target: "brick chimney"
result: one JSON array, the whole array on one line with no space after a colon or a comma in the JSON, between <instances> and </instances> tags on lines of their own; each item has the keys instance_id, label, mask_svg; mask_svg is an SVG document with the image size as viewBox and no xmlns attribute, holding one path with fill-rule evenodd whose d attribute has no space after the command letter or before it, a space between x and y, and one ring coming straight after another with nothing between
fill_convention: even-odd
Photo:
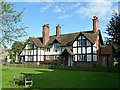
<instances>
[{"instance_id":1,"label":"brick chimney","mask_svg":"<svg viewBox=\"0 0 120 90\"><path fill-rule=\"evenodd\" d=\"M59 24L56 26L56 36L59 36L61 33L61 28Z\"/></svg>"},{"instance_id":2,"label":"brick chimney","mask_svg":"<svg viewBox=\"0 0 120 90\"><path fill-rule=\"evenodd\" d=\"M93 31L96 32L98 31L98 17L94 16L93 17Z\"/></svg>"},{"instance_id":3,"label":"brick chimney","mask_svg":"<svg viewBox=\"0 0 120 90\"><path fill-rule=\"evenodd\" d=\"M93 30L95 34L98 30L98 24L99 20L98 22L98 17L94 16L93 17ZM100 42L99 35L97 35L96 42L97 51L99 51L100 47Z\"/></svg>"},{"instance_id":4,"label":"brick chimney","mask_svg":"<svg viewBox=\"0 0 120 90\"><path fill-rule=\"evenodd\" d=\"M47 45L46 44L49 40L50 39L49 32L50 32L49 28L49 24L44 24L43 29L43 45Z\"/></svg>"}]
</instances>

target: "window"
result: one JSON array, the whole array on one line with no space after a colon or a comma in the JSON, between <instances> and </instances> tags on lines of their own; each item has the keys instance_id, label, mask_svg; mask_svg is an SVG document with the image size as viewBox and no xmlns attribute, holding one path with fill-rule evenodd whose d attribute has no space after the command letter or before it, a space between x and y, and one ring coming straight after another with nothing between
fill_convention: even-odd
<instances>
[{"instance_id":1,"label":"window","mask_svg":"<svg viewBox=\"0 0 120 90\"><path fill-rule=\"evenodd\" d=\"M54 48L59 48L58 43L55 43L53 44Z\"/></svg>"},{"instance_id":2,"label":"window","mask_svg":"<svg viewBox=\"0 0 120 90\"><path fill-rule=\"evenodd\" d=\"M93 54L93 61L97 61L97 55L95 54Z\"/></svg>"},{"instance_id":3,"label":"window","mask_svg":"<svg viewBox=\"0 0 120 90\"><path fill-rule=\"evenodd\" d=\"M32 51L31 50L27 50L27 55L31 55L32 53Z\"/></svg>"},{"instance_id":4,"label":"window","mask_svg":"<svg viewBox=\"0 0 120 90\"><path fill-rule=\"evenodd\" d=\"M77 53L77 48L73 48L73 53L77 54L75 53Z\"/></svg>"},{"instance_id":5,"label":"window","mask_svg":"<svg viewBox=\"0 0 120 90\"><path fill-rule=\"evenodd\" d=\"M87 39L87 46L91 46L91 44Z\"/></svg>"},{"instance_id":6,"label":"window","mask_svg":"<svg viewBox=\"0 0 120 90\"><path fill-rule=\"evenodd\" d=\"M58 60L59 56L54 56L54 60Z\"/></svg>"},{"instance_id":7,"label":"window","mask_svg":"<svg viewBox=\"0 0 120 90\"><path fill-rule=\"evenodd\" d=\"M87 55L87 61L91 61L91 55Z\"/></svg>"},{"instance_id":8,"label":"window","mask_svg":"<svg viewBox=\"0 0 120 90\"><path fill-rule=\"evenodd\" d=\"M82 39L78 41L78 46L86 46L86 40L84 39Z\"/></svg>"},{"instance_id":9,"label":"window","mask_svg":"<svg viewBox=\"0 0 120 90\"><path fill-rule=\"evenodd\" d=\"M50 48L47 48L47 52L50 52Z\"/></svg>"},{"instance_id":10,"label":"window","mask_svg":"<svg viewBox=\"0 0 120 90\"><path fill-rule=\"evenodd\" d=\"M54 47L54 51L57 52L59 48L59 44L58 43L54 43L53 45Z\"/></svg>"},{"instance_id":11,"label":"window","mask_svg":"<svg viewBox=\"0 0 120 90\"><path fill-rule=\"evenodd\" d=\"M46 60L50 60L50 56L46 56Z\"/></svg>"},{"instance_id":12,"label":"window","mask_svg":"<svg viewBox=\"0 0 120 90\"><path fill-rule=\"evenodd\" d=\"M87 60L87 56L85 55L78 55L78 61L86 61Z\"/></svg>"},{"instance_id":13,"label":"window","mask_svg":"<svg viewBox=\"0 0 120 90\"><path fill-rule=\"evenodd\" d=\"M33 61L33 56L28 56L28 61Z\"/></svg>"}]
</instances>

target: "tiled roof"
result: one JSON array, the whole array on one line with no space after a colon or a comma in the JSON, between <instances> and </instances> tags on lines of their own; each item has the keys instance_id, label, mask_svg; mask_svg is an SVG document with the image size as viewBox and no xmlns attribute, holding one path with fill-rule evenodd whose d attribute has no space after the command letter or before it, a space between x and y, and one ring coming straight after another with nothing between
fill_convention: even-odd
<instances>
[{"instance_id":1,"label":"tiled roof","mask_svg":"<svg viewBox=\"0 0 120 90\"><path fill-rule=\"evenodd\" d=\"M20 55L23 49L26 45L29 41L31 41L38 47L44 47L44 45L42 43L40 38L38 38L28 37L30 38L26 41L27 43L25 43L19 51L18 54Z\"/></svg>"},{"instance_id":2,"label":"tiled roof","mask_svg":"<svg viewBox=\"0 0 120 90\"><path fill-rule=\"evenodd\" d=\"M99 36L99 32L101 31L99 31L95 33L92 31L88 31L84 32L79 32L67 34L62 34L59 36L53 35L55 36L50 36L50 40L47 42L46 47L47 47L52 44L55 40L59 43L60 43L60 46L67 46L72 45L72 44L79 35L81 34L87 38L90 42L94 44L96 40L97 36L98 34ZM100 39L102 40L102 38ZM100 41L102 42L104 41Z\"/></svg>"},{"instance_id":3,"label":"tiled roof","mask_svg":"<svg viewBox=\"0 0 120 90\"><path fill-rule=\"evenodd\" d=\"M66 52L71 55L74 55L70 48L65 48L65 50L60 54L63 55L64 55L64 52L66 55Z\"/></svg>"},{"instance_id":4,"label":"tiled roof","mask_svg":"<svg viewBox=\"0 0 120 90\"><path fill-rule=\"evenodd\" d=\"M90 41L94 44L96 40L98 33L99 32L95 33L86 33L82 32L83 35Z\"/></svg>"},{"instance_id":5,"label":"tiled roof","mask_svg":"<svg viewBox=\"0 0 120 90\"><path fill-rule=\"evenodd\" d=\"M31 40L33 43L34 41L34 43L37 47L52 47L50 46L54 43L52 42L57 42L61 45L59 46L69 46L73 44L73 43L80 34L86 37L90 42L94 44L96 40L98 34L99 35L101 36L101 35L100 31L99 31L95 33L92 31L86 31L84 32L79 32L67 34L62 34L58 36L54 35L49 37L51 38L50 39L45 46L44 46L42 40L43 42L43 37L39 37L35 38L31 37L28 39ZM102 36L101 38L100 36L101 42L104 42L102 40Z\"/></svg>"},{"instance_id":6,"label":"tiled roof","mask_svg":"<svg viewBox=\"0 0 120 90\"><path fill-rule=\"evenodd\" d=\"M44 47L44 46L39 38L36 38L30 37L30 40L34 42L34 44L38 47Z\"/></svg>"}]
</instances>

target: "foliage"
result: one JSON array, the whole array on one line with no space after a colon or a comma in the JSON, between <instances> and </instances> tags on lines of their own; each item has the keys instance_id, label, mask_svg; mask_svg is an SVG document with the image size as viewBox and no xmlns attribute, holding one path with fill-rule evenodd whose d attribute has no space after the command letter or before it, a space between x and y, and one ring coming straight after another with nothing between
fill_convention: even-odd
<instances>
[{"instance_id":1,"label":"foliage","mask_svg":"<svg viewBox=\"0 0 120 90\"><path fill-rule=\"evenodd\" d=\"M114 12L112 17L111 20L110 20L108 25L107 26L106 33L111 37L107 39L108 41L106 42L110 43L115 44L119 46L120 46L120 14L118 14L115 12Z\"/></svg>"},{"instance_id":2,"label":"foliage","mask_svg":"<svg viewBox=\"0 0 120 90\"><path fill-rule=\"evenodd\" d=\"M13 44L11 49L9 53L10 53L10 57L14 62L16 59L16 54L17 56L19 52L23 46L23 43L18 41L15 41Z\"/></svg>"},{"instance_id":3,"label":"foliage","mask_svg":"<svg viewBox=\"0 0 120 90\"><path fill-rule=\"evenodd\" d=\"M0 27L1 27L0 29L0 33L2 33L1 37L2 36L1 38L0 36L0 44L4 46L5 47L6 47L11 44L18 39L20 39L22 37L27 35L25 31L26 28L22 22L22 15L24 11L24 9L20 10L22 11L17 12L14 8L14 4L6 2L0 2L0 7L1 5L0 12L0 20L1 24Z\"/></svg>"}]
</instances>

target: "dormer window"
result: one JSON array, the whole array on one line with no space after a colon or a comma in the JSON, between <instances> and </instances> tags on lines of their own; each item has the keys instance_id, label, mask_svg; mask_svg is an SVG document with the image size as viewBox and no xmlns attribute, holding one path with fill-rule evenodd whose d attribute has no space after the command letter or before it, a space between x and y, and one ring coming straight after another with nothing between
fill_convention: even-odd
<instances>
[{"instance_id":1,"label":"dormer window","mask_svg":"<svg viewBox=\"0 0 120 90\"><path fill-rule=\"evenodd\" d=\"M59 48L58 43L55 43L53 44L54 48Z\"/></svg>"},{"instance_id":2,"label":"dormer window","mask_svg":"<svg viewBox=\"0 0 120 90\"><path fill-rule=\"evenodd\" d=\"M53 43L54 51L57 52L59 48L59 44L57 43Z\"/></svg>"}]
</instances>

